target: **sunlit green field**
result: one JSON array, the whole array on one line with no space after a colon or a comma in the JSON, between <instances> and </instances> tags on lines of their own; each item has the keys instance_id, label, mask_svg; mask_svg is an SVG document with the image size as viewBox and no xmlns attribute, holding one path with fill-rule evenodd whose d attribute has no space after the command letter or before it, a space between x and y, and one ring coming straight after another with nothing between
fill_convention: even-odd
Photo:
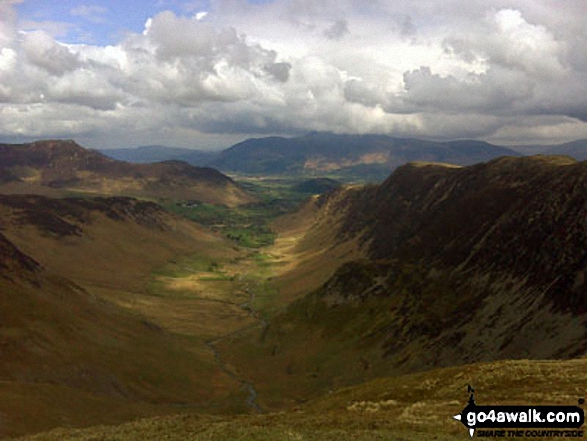
<instances>
[{"instance_id":1,"label":"sunlit green field","mask_svg":"<svg viewBox=\"0 0 587 441\"><path fill-rule=\"evenodd\" d=\"M275 232L270 228L269 223L279 216L292 211L304 200L312 194L310 193L296 190L295 185L299 181L292 179L279 178L271 179L240 178L239 184L258 199L258 203L229 207L193 201L166 201L163 205L170 211L176 213L219 232L240 246L251 248L258 248L272 244L276 236Z\"/></svg>"}]
</instances>

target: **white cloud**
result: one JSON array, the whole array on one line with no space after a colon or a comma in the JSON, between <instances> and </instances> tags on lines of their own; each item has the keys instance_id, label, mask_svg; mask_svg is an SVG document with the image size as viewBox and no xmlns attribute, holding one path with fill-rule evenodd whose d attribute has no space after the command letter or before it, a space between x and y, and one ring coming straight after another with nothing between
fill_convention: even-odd
<instances>
[{"instance_id":1,"label":"white cloud","mask_svg":"<svg viewBox=\"0 0 587 441\"><path fill-rule=\"evenodd\" d=\"M21 45L24 54L29 62L35 66L43 69L55 76L60 76L67 72L73 71L80 67L80 64L77 56L69 51L67 47L56 42L52 37L45 33L40 31L26 33L23 37Z\"/></svg>"},{"instance_id":2,"label":"white cloud","mask_svg":"<svg viewBox=\"0 0 587 441\"><path fill-rule=\"evenodd\" d=\"M586 8L582 0L561 3L550 0L448 0L441 3L431 0L401 2L345 0L341 1L279 0L263 4L251 4L244 0L215 0L186 5L192 16L180 16L166 10L148 19L141 33L130 33L113 46L61 44L56 33L26 30L16 16L13 1L0 1L0 132L7 135L25 133L52 136L69 133L114 143L113 136L144 133L174 137L212 140L264 133L289 134L317 130L437 137L475 137L513 140L517 129L521 137L560 139L563 127L569 128L569 137L583 133L587 116L587 31L582 20ZM72 16L96 18L108 12L97 3L72 10Z\"/></svg>"},{"instance_id":3,"label":"white cloud","mask_svg":"<svg viewBox=\"0 0 587 441\"><path fill-rule=\"evenodd\" d=\"M70 15L77 17L82 17L87 20L94 23L100 23L104 22L103 16L108 12L108 8L98 5L79 5L70 10Z\"/></svg>"},{"instance_id":4,"label":"white cloud","mask_svg":"<svg viewBox=\"0 0 587 441\"><path fill-rule=\"evenodd\" d=\"M4 47L0 51L0 71L8 72L14 68L16 62L17 56L16 52L13 49Z\"/></svg>"},{"instance_id":5,"label":"white cloud","mask_svg":"<svg viewBox=\"0 0 587 441\"><path fill-rule=\"evenodd\" d=\"M28 20L19 22L19 27L21 32L38 31L44 32L57 39L64 36L73 31L79 31L78 27L71 23L60 21L34 21Z\"/></svg>"},{"instance_id":6,"label":"white cloud","mask_svg":"<svg viewBox=\"0 0 587 441\"><path fill-rule=\"evenodd\" d=\"M84 17L89 18L107 13L108 9L105 7L97 5L79 5L70 10L70 14L74 16L80 16Z\"/></svg>"},{"instance_id":7,"label":"white cloud","mask_svg":"<svg viewBox=\"0 0 587 441\"><path fill-rule=\"evenodd\" d=\"M485 113L502 113L506 115L516 110L518 104L530 99L532 95L532 88L523 73L505 69L496 66L490 68L487 73L477 74L472 73L461 79L451 76L443 76L432 73L430 67L424 67L404 74L405 93L397 110L402 111L402 104L416 111L436 111L451 112L457 110L464 112L473 110ZM391 106L389 112L395 112L395 108Z\"/></svg>"},{"instance_id":8,"label":"white cloud","mask_svg":"<svg viewBox=\"0 0 587 441\"><path fill-rule=\"evenodd\" d=\"M200 11L202 12L198 12L195 16L196 20L198 20L199 21L204 19L208 14L208 12L204 11Z\"/></svg>"}]
</instances>

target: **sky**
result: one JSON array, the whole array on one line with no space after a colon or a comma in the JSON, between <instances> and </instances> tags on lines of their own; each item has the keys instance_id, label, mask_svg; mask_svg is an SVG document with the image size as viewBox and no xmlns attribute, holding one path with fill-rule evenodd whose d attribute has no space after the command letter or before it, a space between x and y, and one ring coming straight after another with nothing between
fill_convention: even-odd
<instances>
[{"instance_id":1,"label":"sky","mask_svg":"<svg viewBox=\"0 0 587 441\"><path fill-rule=\"evenodd\" d=\"M224 148L247 138L273 135L294 136L318 130L339 133L372 133L431 139L480 139L503 145L559 143L587 137L587 2L580 0L163 0L94 1L0 0L0 140L19 140L55 138L74 139L89 148L109 148L156 144L206 149Z\"/></svg>"}]
</instances>

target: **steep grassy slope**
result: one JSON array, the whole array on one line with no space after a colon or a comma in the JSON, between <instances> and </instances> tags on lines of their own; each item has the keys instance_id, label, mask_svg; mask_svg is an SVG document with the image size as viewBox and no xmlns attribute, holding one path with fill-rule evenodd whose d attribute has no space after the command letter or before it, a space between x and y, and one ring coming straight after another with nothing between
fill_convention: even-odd
<instances>
[{"instance_id":1,"label":"steep grassy slope","mask_svg":"<svg viewBox=\"0 0 587 441\"><path fill-rule=\"evenodd\" d=\"M307 200L298 211L278 218L272 225L278 235L273 246L265 250L274 258L271 264L272 276L268 282L270 287L278 293L271 301L271 312L280 311L286 306L319 287L328 280L341 265L348 261L364 257L365 253L357 237L341 241L338 233L345 218L345 211L331 208L342 202L340 197L353 189L348 189L322 197L315 196Z\"/></svg>"},{"instance_id":2,"label":"steep grassy slope","mask_svg":"<svg viewBox=\"0 0 587 441\"><path fill-rule=\"evenodd\" d=\"M142 290L148 279L149 273L179 254L194 253L200 251L206 253L211 252L223 242L190 222L169 214L156 204L127 198L104 198L82 199L76 198L54 199L38 196L0 196L0 224L12 241L27 253L33 256L47 268L82 284L122 290Z\"/></svg>"},{"instance_id":3,"label":"steep grassy slope","mask_svg":"<svg viewBox=\"0 0 587 441\"><path fill-rule=\"evenodd\" d=\"M0 281L2 323L0 327L2 359L0 371L0 414L2 418L0 436L35 432L59 425L73 426L122 421L137 416L176 412L183 407L195 407L213 410L215 406L226 409L232 407L227 398L228 393L238 393L237 386L216 369L215 360L204 351L199 354L187 351L185 345L153 324L136 315L99 300L65 279L38 270L32 273L3 272Z\"/></svg>"},{"instance_id":4,"label":"steep grassy slope","mask_svg":"<svg viewBox=\"0 0 587 441\"><path fill-rule=\"evenodd\" d=\"M96 151L86 150L72 141L40 141L29 144L13 145L0 144L0 193L33 193L57 195L70 191L109 195L121 195L157 198L190 199L231 206L254 201L252 197L245 192L231 179L214 169L195 167L181 161L170 161L151 164L132 164L111 159Z\"/></svg>"},{"instance_id":5,"label":"steep grassy slope","mask_svg":"<svg viewBox=\"0 0 587 441\"><path fill-rule=\"evenodd\" d=\"M186 318L204 327L210 310L193 305L188 309L180 298L163 301L148 289L152 279L150 273L172 259L200 252L212 256L230 246L187 221L169 214L153 203L124 198L70 199L50 199L39 196L0 196L0 351L2 355L0 366L0 435L29 433L60 425L77 426L124 421L135 416L177 412L187 408L211 411L244 411L246 392L241 391L241 385L220 368L214 353L205 343L210 334L203 335L178 332L174 324ZM246 312L234 311L234 320L240 324L238 315L246 317ZM225 326L230 326L231 318L225 311Z\"/></svg>"},{"instance_id":6,"label":"steep grassy slope","mask_svg":"<svg viewBox=\"0 0 587 441\"><path fill-rule=\"evenodd\" d=\"M586 353L587 300L585 283L587 227L584 216L587 206L587 165L562 157L537 157L533 158L503 158L488 163L463 168L421 163L403 166L379 187L341 191L322 200L322 211L338 221L329 223L327 243L313 242L315 252L356 241L365 259L343 264L326 284L288 307L286 311L276 316L260 335L225 342L226 355L245 375L258 385L263 403L270 407L298 402L344 385L360 382L367 378L430 369L434 367L510 358L572 358ZM308 232L309 237L326 224L319 222Z\"/></svg>"}]
</instances>

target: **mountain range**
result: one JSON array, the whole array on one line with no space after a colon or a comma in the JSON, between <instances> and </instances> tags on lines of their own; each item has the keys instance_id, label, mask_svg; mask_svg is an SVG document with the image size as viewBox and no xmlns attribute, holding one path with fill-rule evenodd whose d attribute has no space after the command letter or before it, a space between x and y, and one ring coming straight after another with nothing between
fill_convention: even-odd
<instances>
[{"instance_id":1,"label":"mountain range","mask_svg":"<svg viewBox=\"0 0 587 441\"><path fill-rule=\"evenodd\" d=\"M262 175L304 173L312 175L339 174L346 176L370 175L387 176L393 169L407 162L417 160L463 164L470 164L488 160L498 156L518 154L513 150L478 141L463 141L441 142L397 138L381 135L339 135L327 133L313 133L302 137L294 138L273 137L247 140L221 152L210 164L220 170Z\"/></svg>"},{"instance_id":2,"label":"mountain range","mask_svg":"<svg viewBox=\"0 0 587 441\"><path fill-rule=\"evenodd\" d=\"M579 161L587 160L587 139L584 139L574 141L561 144L551 145L530 145L516 146L516 150L524 154L531 155L541 154L550 155L567 155Z\"/></svg>"},{"instance_id":3,"label":"mountain range","mask_svg":"<svg viewBox=\"0 0 587 441\"><path fill-rule=\"evenodd\" d=\"M57 195L69 192L78 192L90 194L121 195L160 198L173 198L194 199L206 202L234 205L255 201L252 197L242 190L233 180L214 169L192 166L182 161L169 161L146 164L137 164L114 160L96 151L84 149L73 141L39 141L27 144L0 144L0 193L36 193L48 195Z\"/></svg>"},{"instance_id":4,"label":"mountain range","mask_svg":"<svg viewBox=\"0 0 587 441\"><path fill-rule=\"evenodd\" d=\"M187 162L193 165L199 165L201 166L209 164L217 154L216 152L190 149L186 148L173 147L169 147L161 145L150 145L134 148L127 148L109 149L99 150L104 154L111 158L122 161L138 163L143 163L160 162L172 160L183 161Z\"/></svg>"},{"instance_id":5,"label":"mountain range","mask_svg":"<svg viewBox=\"0 0 587 441\"><path fill-rule=\"evenodd\" d=\"M101 150L104 154L120 160L135 162L147 162L176 159L200 166L210 166L222 171L250 175L299 175L318 176L329 175L348 180L382 181L397 167L411 161L439 162L466 165L487 161L500 156L518 156L532 154L567 155L579 160L587 160L587 139L556 145L503 147L480 141L466 140L443 142L393 137L382 135L341 135L329 133L312 133L304 136L292 138L272 137L249 139L219 152L213 152L157 146L148 146L130 149Z\"/></svg>"},{"instance_id":6,"label":"mountain range","mask_svg":"<svg viewBox=\"0 0 587 441\"><path fill-rule=\"evenodd\" d=\"M384 135L343 135L328 133L311 133L304 136L292 138L270 137L247 140L214 154L195 150L190 152L173 148L155 147L141 147L136 149L102 150L103 153L119 159L144 161L144 157L169 158L182 159L192 164L209 166L225 172L253 175L289 175L320 176L329 175L348 180L370 180L377 181L385 179L393 169L409 161L420 160L455 163L464 165L488 160L498 156L520 154L513 150L479 141L460 141L442 142L397 138Z\"/></svg>"}]
</instances>

